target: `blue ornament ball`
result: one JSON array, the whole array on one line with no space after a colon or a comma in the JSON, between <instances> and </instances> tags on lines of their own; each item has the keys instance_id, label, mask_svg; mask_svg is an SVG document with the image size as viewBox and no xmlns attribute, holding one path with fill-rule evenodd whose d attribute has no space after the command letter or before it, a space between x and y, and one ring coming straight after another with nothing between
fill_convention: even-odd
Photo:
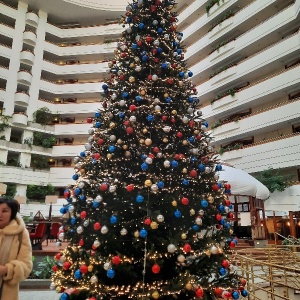
<instances>
[{"instance_id":1,"label":"blue ornament ball","mask_svg":"<svg viewBox=\"0 0 300 300\"><path fill-rule=\"evenodd\" d=\"M221 164L217 164L216 169L217 171L221 171L222 169L222 165Z\"/></svg>"},{"instance_id":2,"label":"blue ornament ball","mask_svg":"<svg viewBox=\"0 0 300 300\"><path fill-rule=\"evenodd\" d=\"M100 128L101 126L101 122L97 121L95 124L96 129L97 128Z\"/></svg>"},{"instance_id":3,"label":"blue ornament ball","mask_svg":"<svg viewBox=\"0 0 300 300\"><path fill-rule=\"evenodd\" d=\"M201 201L201 205L203 208L207 208L208 207L208 203L207 200L203 199Z\"/></svg>"},{"instance_id":4,"label":"blue ornament ball","mask_svg":"<svg viewBox=\"0 0 300 300\"><path fill-rule=\"evenodd\" d=\"M243 290L242 289L241 294L243 297L247 297L248 295L248 291L247 290Z\"/></svg>"},{"instance_id":5,"label":"blue ornament ball","mask_svg":"<svg viewBox=\"0 0 300 300\"><path fill-rule=\"evenodd\" d=\"M79 174L74 174L72 177L73 180L77 180L79 176L77 175Z\"/></svg>"},{"instance_id":6,"label":"blue ornament ball","mask_svg":"<svg viewBox=\"0 0 300 300\"><path fill-rule=\"evenodd\" d=\"M189 181L187 179L183 179L182 182L182 183L184 186L188 186L189 185Z\"/></svg>"},{"instance_id":7,"label":"blue ornament ball","mask_svg":"<svg viewBox=\"0 0 300 300\"><path fill-rule=\"evenodd\" d=\"M180 218L181 216L181 212L178 210L177 209L174 213L174 215L176 218Z\"/></svg>"},{"instance_id":8,"label":"blue ornament ball","mask_svg":"<svg viewBox=\"0 0 300 300\"><path fill-rule=\"evenodd\" d=\"M199 226L196 224L195 223L192 227L192 228L194 231L198 231L199 230Z\"/></svg>"},{"instance_id":9,"label":"blue ornament ball","mask_svg":"<svg viewBox=\"0 0 300 300\"><path fill-rule=\"evenodd\" d=\"M148 115L147 120L150 122L154 120L154 116L152 115Z\"/></svg>"},{"instance_id":10,"label":"blue ornament ball","mask_svg":"<svg viewBox=\"0 0 300 300\"><path fill-rule=\"evenodd\" d=\"M146 237L148 233L147 230L143 229L141 230L140 231L140 235L143 239L144 238Z\"/></svg>"},{"instance_id":11,"label":"blue ornament ball","mask_svg":"<svg viewBox=\"0 0 300 300\"><path fill-rule=\"evenodd\" d=\"M161 181L157 183L158 188L163 188L164 186L164 182Z\"/></svg>"},{"instance_id":12,"label":"blue ornament ball","mask_svg":"<svg viewBox=\"0 0 300 300\"><path fill-rule=\"evenodd\" d=\"M111 145L113 146L109 146L109 149L108 149L110 153L113 153L115 150L115 146Z\"/></svg>"},{"instance_id":13,"label":"blue ornament ball","mask_svg":"<svg viewBox=\"0 0 300 300\"><path fill-rule=\"evenodd\" d=\"M174 160L171 162L171 167L174 168L178 167L178 162Z\"/></svg>"},{"instance_id":14,"label":"blue ornament ball","mask_svg":"<svg viewBox=\"0 0 300 300\"><path fill-rule=\"evenodd\" d=\"M145 23L141 23L138 25L139 29L143 29L145 25L143 24Z\"/></svg>"},{"instance_id":15,"label":"blue ornament ball","mask_svg":"<svg viewBox=\"0 0 300 300\"><path fill-rule=\"evenodd\" d=\"M201 172L204 172L205 170L205 165L204 164L200 164L199 163L198 168Z\"/></svg>"},{"instance_id":16,"label":"blue ornament ball","mask_svg":"<svg viewBox=\"0 0 300 300\"><path fill-rule=\"evenodd\" d=\"M116 224L117 222L117 217L115 216L111 216L110 221L111 224Z\"/></svg>"},{"instance_id":17,"label":"blue ornament ball","mask_svg":"<svg viewBox=\"0 0 300 300\"><path fill-rule=\"evenodd\" d=\"M136 197L136 201L139 203L143 202L144 201L144 197L141 195L137 195Z\"/></svg>"},{"instance_id":18,"label":"blue ornament ball","mask_svg":"<svg viewBox=\"0 0 300 300\"><path fill-rule=\"evenodd\" d=\"M67 209L65 207L61 207L63 208L60 208L60 213L62 214L66 214L67 213Z\"/></svg>"},{"instance_id":19,"label":"blue ornament ball","mask_svg":"<svg viewBox=\"0 0 300 300\"><path fill-rule=\"evenodd\" d=\"M226 273L226 269L222 267L222 268L219 269L219 272L221 276L224 276Z\"/></svg>"},{"instance_id":20,"label":"blue ornament ball","mask_svg":"<svg viewBox=\"0 0 300 300\"><path fill-rule=\"evenodd\" d=\"M63 293L60 297L60 300L68 300L69 299L69 295L67 293Z\"/></svg>"},{"instance_id":21,"label":"blue ornament ball","mask_svg":"<svg viewBox=\"0 0 300 300\"><path fill-rule=\"evenodd\" d=\"M232 294L232 298L235 299L239 299L240 294L236 291L233 291Z\"/></svg>"},{"instance_id":22,"label":"blue ornament ball","mask_svg":"<svg viewBox=\"0 0 300 300\"><path fill-rule=\"evenodd\" d=\"M103 90L107 90L108 88L109 87L105 84L103 84L102 87Z\"/></svg>"},{"instance_id":23,"label":"blue ornament ball","mask_svg":"<svg viewBox=\"0 0 300 300\"><path fill-rule=\"evenodd\" d=\"M80 151L80 156L83 157L85 157L85 152L83 150L81 153Z\"/></svg>"},{"instance_id":24,"label":"blue ornament ball","mask_svg":"<svg viewBox=\"0 0 300 300\"><path fill-rule=\"evenodd\" d=\"M107 277L109 278L113 278L115 275L115 271L113 269L109 269L107 272Z\"/></svg>"},{"instance_id":25,"label":"blue ornament ball","mask_svg":"<svg viewBox=\"0 0 300 300\"><path fill-rule=\"evenodd\" d=\"M80 279L82 276L82 274L79 269L77 269L74 274L74 276L76 279Z\"/></svg>"},{"instance_id":26,"label":"blue ornament ball","mask_svg":"<svg viewBox=\"0 0 300 300\"><path fill-rule=\"evenodd\" d=\"M75 192L75 195L79 195L81 192L81 188L76 188L74 192Z\"/></svg>"},{"instance_id":27,"label":"blue ornament ball","mask_svg":"<svg viewBox=\"0 0 300 300\"><path fill-rule=\"evenodd\" d=\"M148 164L147 163L143 163L141 166L141 168L144 172L145 171L148 169Z\"/></svg>"},{"instance_id":28,"label":"blue ornament ball","mask_svg":"<svg viewBox=\"0 0 300 300\"><path fill-rule=\"evenodd\" d=\"M84 195L80 195L79 199L82 201L85 201L86 200L86 196Z\"/></svg>"},{"instance_id":29,"label":"blue ornament ball","mask_svg":"<svg viewBox=\"0 0 300 300\"><path fill-rule=\"evenodd\" d=\"M101 114L100 112L96 112L95 115L96 118L98 118L102 115Z\"/></svg>"}]
</instances>

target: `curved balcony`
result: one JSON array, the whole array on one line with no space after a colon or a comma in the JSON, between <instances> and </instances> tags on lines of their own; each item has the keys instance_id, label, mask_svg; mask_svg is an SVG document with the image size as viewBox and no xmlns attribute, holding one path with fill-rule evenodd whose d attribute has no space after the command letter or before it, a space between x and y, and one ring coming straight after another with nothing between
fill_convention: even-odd
<instances>
[{"instance_id":1,"label":"curved balcony","mask_svg":"<svg viewBox=\"0 0 300 300\"><path fill-rule=\"evenodd\" d=\"M14 125L23 126L27 126L28 118L28 116L22 113L14 113L12 116L12 124Z\"/></svg>"},{"instance_id":2,"label":"curved balcony","mask_svg":"<svg viewBox=\"0 0 300 300\"><path fill-rule=\"evenodd\" d=\"M26 43L30 45L34 46L36 45L36 41L37 37L35 33L32 31L27 30L25 31L24 31L23 35L23 39L24 43Z\"/></svg>"},{"instance_id":3,"label":"curved balcony","mask_svg":"<svg viewBox=\"0 0 300 300\"><path fill-rule=\"evenodd\" d=\"M36 13L32 12L27 12L25 17L26 19L26 23L35 27L38 25L39 21L39 17Z\"/></svg>"},{"instance_id":4,"label":"curved balcony","mask_svg":"<svg viewBox=\"0 0 300 300\"><path fill-rule=\"evenodd\" d=\"M25 50L23 51L21 51L20 55L20 59L21 63L24 63L29 65L32 66L34 61L35 55L31 51Z\"/></svg>"},{"instance_id":5,"label":"curved balcony","mask_svg":"<svg viewBox=\"0 0 300 300\"><path fill-rule=\"evenodd\" d=\"M30 85L32 80L32 74L26 70L20 70L18 73L17 79L18 83L27 84L25 85Z\"/></svg>"},{"instance_id":6,"label":"curved balcony","mask_svg":"<svg viewBox=\"0 0 300 300\"><path fill-rule=\"evenodd\" d=\"M16 92L15 95L15 104L26 106L28 106L30 97L27 93L20 92Z\"/></svg>"}]
</instances>

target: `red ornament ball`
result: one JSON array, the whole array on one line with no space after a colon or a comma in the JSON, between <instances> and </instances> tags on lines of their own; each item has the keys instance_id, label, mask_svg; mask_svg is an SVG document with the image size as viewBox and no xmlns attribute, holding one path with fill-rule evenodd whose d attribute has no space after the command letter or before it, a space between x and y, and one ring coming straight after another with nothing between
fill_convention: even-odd
<instances>
[{"instance_id":1,"label":"red ornament ball","mask_svg":"<svg viewBox=\"0 0 300 300\"><path fill-rule=\"evenodd\" d=\"M160 266L158 264L154 264L152 267L152 271L154 274L158 274L160 271Z\"/></svg>"},{"instance_id":2,"label":"red ornament ball","mask_svg":"<svg viewBox=\"0 0 300 300\"><path fill-rule=\"evenodd\" d=\"M190 173L190 177L194 178L198 176L198 174L196 170L191 170Z\"/></svg>"},{"instance_id":3,"label":"red ornament ball","mask_svg":"<svg viewBox=\"0 0 300 300\"><path fill-rule=\"evenodd\" d=\"M98 139L97 144L99 145L103 145L104 144L104 140L102 139Z\"/></svg>"},{"instance_id":4,"label":"red ornament ball","mask_svg":"<svg viewBox=\"0 0 300 300\"><path fill-rule=\"evenodd\" d=\"M119 80L122 81L126 78L124 77L126 76L122 75L120 77L119 75Z\"/></svg>"},{"instance_id":5,"label":"red ornament ball","mask_svg":"<svg viewBox=\"0 0 300 300\"><path fill-rule=\"evenodd\" d=\"M136 105L130 105L129 109L131 110L129 111L135 111L136 109Z\"/></svg>"},{"instance_id":6,"label":"red ornament ball","mask_svg":"<svg viewBox=\"0 0 300 300\"><path fill-rule=\"evenodd\" d=\"M190 244L186 244L183 246L183 250L187 253L189 253L191 251L191 247Z\"/></svg>"},{"instance_id":7,"label":"red ornament ball","mask_svg":"<svg viewBox=\"0 0 300 300\"><path fill-rule=\"evenodd\" d=\"M121 262L121 258L118 256L114 256L112 259L112 263L116 265L119 265Z\"/></svg>"},{"instance_id":8,"label":"red ornament ball","mask_svg":"<svg viewBox=\"0 0 300 300\"><path fill-rule=\"evenodd\" d=\"M223 217L219 214L215 214L217 215L215 217L217 221L220 221L222 218Z\"/></svg>"},{"instance_id":9,"label":"red ornament ball","mask_svg":"<svg viewBox=\"0 0 300 300\"><path fill-rule=\"evenodd\" d=\"M166 81L171 85L175 84L174 83L174 82L173 78L170 78Z\"/></svg>"},{"instance_id":10,"label":"red ornament ball","mask_svg":"<svg viewBox=\"0 0 300 300\"><path fill-rule=\"evenodd\" d=\"M60 252L59 254L58 252L55 256L56 261L57 260L60 260L61 256Z\"/></svg>"},{"instance_id":11,"label":"red ornament ball","mask_svg":"<svg viewBox=\"0 0 300 300\"><path fill-rule=\"evenodd\" d=\"M214 292L217 297L221 297L223 292L223 289L219 287L216 287L214 290Z\"/></svg>"},{"instance_id":12,"label":"red ornament ball","mask_svg":"<svg viewBox=\"0 0 300 300\"><path fill-rule=\"evenodd\" d=\"M146 39L147 42L151 42L152 41L152 37L151 36L147 36Z\"/></svg>"},{"instance_id":13,"label":"red ornament ball","mask_svg":"<svg viewBox=\"0 0 300 300\"><path fill-rule=\"evenodd\" d=\"M83 246L84 245L84 241L85 240L81 239L79 241L79 246Z\"/></svg>"},{"instance_id":14,"label":"red ornament ball","mask_svg":"<svg viewBox=\"0 0 300 300\"><path fill-rule=\"evenodd\" d=\"M134 131L135 130L131 127L127 127L126 130L127 134L132 134Z\"/></svg>"},{"instance_id":15,"label":"red ornament ball","mask_svg":"<svg viewBox=\"0 0 300 300\"><path fill-rule=\"evenodd\" d=\"M100 230L101 228L101 224L98 222L97 221L94 225L94 229L96 230Z\"/></svg>"},{"instance_id":16,"label":"red ornament ball","mask_svg":"<svg viewBox=\"0 0 300 300\"><path fill-rule=\"evenodd\" d=\"M129 184L126 188L127 191L130 192L134 190L134 185L133 184Z\"/></svg>"},{"instance_id":17,"label":"red ornament ball","mask_svg":"<svg viewBox=\"0 0 300 300\"><path fill-rule=\"evenodd\" d=\"M63 263L63 268L64 270L68 270L71 266L71 263L68 261L67 261Z\"/></svg>"},{"instance_id":18,"label":"red ornament ball","mask_svg":"<svg viewBox=\"0 0 300 300\"><path fill-rule=\"evenodd\" d=\"M236 244L234 241L230 241L229 244L229 246L231 249L235 248Z\"/></svg>"},{"instance_id":19,"label":"red ornament ball","mask_svg":"<svg viewBox=\"0 0 300 300\"><path fill-rule=\"evenodd\" d=\"M100 153L96 153L92 156L94 156L94 158L98 160L101 156Z\"/></svg>"},{"instance_id":20,"label":"red ornament ball","mask_svg":"<svg viewBox=\"0 0 300 300\"><path fill-rule=\"evenodd\" d=\"M228 268L229 266L229 261L228 260L224 260L222 261L222 265L224 268Z\"/></svg>"},{"instance_id":21,"label":"red ornament ball","mask_svg":"<svg viewBox=\"0 0 300 300\"><path fill-rule=\"evenodd\" d=\"M86 274L88 271L88 267L85 265L80 266L80 269L79 269L82 274Z\"/></svg>"},{"instance_id":22,"label":"red ornament ball","mask_svg":"<svg viewBox=\"0 0 300 300\"><path fill-rule=\"evenodd\" d=\"M196 294L196 298L200 298L204 296L204 290L201 288L197 288L195 294Z\"/></svg>"},{"instance_id":23,"label":"red ornament ball","mask_svg":"<svg viewBox=\"0 0 300 300\"><path fill-rule=\"evenodd\" d=\"M125 121L124 122L124 126L127 126L125 127L129 126L130 122L127 120Z\"/></svg>"},{"instance_id":24,"label":"red ornament ball","mask_svg":"<svg viewBox=\"0 0 300 300\"><path fill-rule=\"evenodd\" d=\"M154 147L153 150L154 153L158 153L159 152L159 148L158 147Z\"/></svg>"},{"instance_id":25,"label":"red ornament ball","mask_svg":"<svg viewBox=\"0 0 300 300\"><path fill-rule=\"evenodd\" d=\"M88 117L90 118L87 118L87 123L92 123L92 118Z\"/></svg>"},{"instance_id":26,"label":"red ornament ball","mask_svg":"<svg viewBox=\"0 0 300 300\"><path fill-rule=\"evenodd\" d=\"M86 218L87 214L87 212L86 211L82 211L80 214L80 218L82 219Z\"/></svg>"},{"instance_id":27,"label":"red ornament ball","mask_svg":"<svg viewBox=\"0 0 300 300\"><path fill-rule=\"evenodd\" d=\"M181 199L181 203L184 205L188 205L189 201L188 198L184 197Z\"/></svg>"},{"instance_id":28,"label":"red ornament ball","mask_svg":"<svg viewBox=\"0 0 300 300\"><path fill-rule=\"evenodd\" d=\"M108 190L108 184L107 183L103 183L101 184L99 190L100 188L100 191L104 192Z\"/></svg>"},{"instance_id":29,"label":"red ornament ball","mask_svg":"<svg viewBox=\"0 0 300 300\"><path fill-rule=\"evenodd\" d=\"M182 138L183 136L184 135L180 132L177 132L176 135L177 138Z\"/></svg>"},{"instance_id":30,"label":"red ornament ball","mask_svg":"<svg viewBox=\"0 0 300 300\"><path fill-rule=\"evenodd\" d=\"M151 223L151 218L148 217L144 220L144 224L149 226Z\"/></svg>"},{"instance_id":31,"label":"red ornament ball","mask_svg":"<svg viewBox=\"0 0 300 300\"><path fill-rule=\"evenodd\" d=\"M165 115L163 115L162 118L163 121L165 121L169 118Z\"/></svg>"},{"instance_id":32,"label":"red ornament ball","mask_svg":"<svg viewBox=\"0 0 300 300\"><path fill-rule=\"evenodd\" d=\"M212 190L216 192L220 189L219 188L218 184L215 184L212 186Z\"/></svg>"},{"instance_id":33,"label":"red ornament ball","mask_svg":"<svg viewBox=\"0 0 300 300\"><path fill-rule=\"evenodd\" d=\"M57 272L58 270L57 266L55 264L52 268L53 273L54 272Z\"/></svg>"}]
</instances>

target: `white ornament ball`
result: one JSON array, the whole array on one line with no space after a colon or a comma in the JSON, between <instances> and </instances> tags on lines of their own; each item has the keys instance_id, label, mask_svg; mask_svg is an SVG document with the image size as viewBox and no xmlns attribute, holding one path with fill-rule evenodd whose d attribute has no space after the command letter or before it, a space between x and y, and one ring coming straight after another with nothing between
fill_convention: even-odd
<instances>
[{"instance_id":1,"label":"white ornament ball","mask_svg":"<svg viewBox=\"0 0 300 300\"><path fill-rule=\"evenodd\" d=\"M212 246L210 250L211 253L214 254L218 254L218 248L216 246Z\"/></svg>"},{"instance_id":2,"label":"white ornament ball","mask_svg":"<svg viewBox=\"0 0 300 300\"><path fill-rule=\"evenodd\" d=\"M127 235L127 231L128 232L125 228L122 228L120 232L121 235L123 236Z\"/></svg>"},{"instance_id":3,"label":"white ornament ball","mask_svg":"<svg viewBox=\"0 0 300 300\"><path fill-rule=\"evenodd\" d=\"M85 220L83 224L85 228L86 227L89 225L89 220Z\"/></svg>"},{"instance_id":4,"label":"white ornament ball","mask_svg":"<svg viewBox=\"0 0 300 300\"><path fill-rule=\"evenodd\" d=\"M202 218L198 217L197 217L195 221L196 224L198 225L202 225Z\"/></svg>"},{"instance_id":5,"label":"white ornament ball","mask_svg":"<svg viewBox=\"0 0 300 300\"><path fill-rule=\"evenodd\" d=\"M155 192L158 190L158 186L156 184L152 184L151 189L154 193Z\"/></svg>"},{"instance_id":6,"label":"white ornament ball","mask_svg":"<svg viewBox=\"0 0 300 300\"><path fill-rule=\"evenodd\" d=\"M60 232L58 236L59 240L64 240L65 236L65 234L66 233L62 232L61 233Z\"/></svg>"},{"instance_id":7,"label":"white ornament ball","mask_svg":"<svg viewBox=\"0 0 300 300\"><path fill-rule=\"evenodd\" d=\"M119 103L120 106L122 107L126 105L126 101L124 100L120 100Z\"/></svg>"},{"instance_id":8,"label":"white ornament ball","mask_svg":"<svg viewBox=\"0 0 300 300\"><path fill-rule=\"evenodd\" d=\"M103 199L101 195L97 195L95 199L96 202L101 202Z\"/></svg>"},{"instance_id":9,"label":"white ornament ball","mask_svg":"<svg viewBox=\"0 0 300 300\"><path fill-rule=\"evenodd\" d=\"M83 232L83 228L84 227L80 226L76 228L78 229L76 230L78 234L81 234Z\"/></svg>"},{"instance_id":10,"label":"white ornament ball","mask_svg":"<svg viewBox=\"0 0 300 300\"><path fill-rule=\"evenodd\" d=\"M91 146L92 148L91 144L87 143L84 145L84 146L87 151L91 150Z\"/></svg>"},{"instance_id":11,"label":"white ornament ball","mask_svg":"<svg viewBox=\"0 0 300 300\"><path fill-rule=\"evenodd\" d=\"M112 135L109 137L110 141L115 142L116 140L116 136L114 135Z\"/></svg>"},{"instance_id":12,"label":"white ornament ball","mask_svg":"<svg viewBox=\"0 0 300 300\"><path fill-rule=\"evenodd\" d=\"M96 239L93 244L94 247L98 248L100 245L101 244L99 240Z\"/></svg>"},{"instance_id":13,"label":"white ornament ball","mask_svg":"<svg viewBox=\"0 0 300 300\"><path fill-rule=\"evenodd\" d=\"M109 185L109 191L110 193L114 193L116 190L116 186L115 185L111 185L110 187Z\"/></svg>"},{"instance_id":14,"label":"white ornament ball","mask_svg":"<svg viewBox=\"0 0 300 300\"><path fill-rule=\"evenodd\" d=\"M159 222L163 222L164 220L164 216L160 214L160 215L157 216L157 221Z\"/></svg>"},{"instance_id":15,"label":"white ornament ball","mask_svg":"<svg viewBox=\"0 0 300 300\"><path fill-rule=\"evenodd\" d=\"M142 66L136 66L135 69L136 72L140 72L142 68L140 67Z\"/></svg>"},{"instance_id":16,"label":"white ornament ball","mask_svg":"<svg viewBox=\"0 0 300 300\"><path fill-rule=\"evenodd\" d=\"M176 246L173 244L169 244L167 248L168 252L170 253L174 253L176 250Z\"/></svg>"},{"instance_id":17,"label":"white ornament ball","mask_svg":"<svg viewBox=\"0 0 300 300\"><path fill-rule=\"evenodd\" d=\"M145 160L146 163L148 164L152 164L153 161L151 157L147 157Z\"/></svg>"},{"instance_id":18,"label":"white ornament ball","mask_svg":"<svg viewBox=\"0 0 300 300\"><path fill-rule=\"evenodd\" d=\"M136 116L130 116L129 121L133 123L136 122Z\"/></svg>"},{"instance_id":19,"label":"white ornament ball","mask_svg":"<svg viewBox=\"0 0 300 300\"><path fill-rule=\"evenodd\" d=\"M179 263L183 263L185 260L185 256L181 254L179 256L178 254L177 260Z\"/></svg>"},{"instance_id":20,"label":"white ornament ball","mask_svg":"<svg viewBox=\"0 0 300 300\"><path fill-rule=\"evenodd\" d=\"M90 281L93 285L94 284L98 282L98 280L97 276L93 275L90 279Z\"/></svg>"},{"instance_id":21,"label":"white ornament ball","mask_svg":"<svg viewBox=\"0 0 300 300\"><path fill-rule=\"evenodd\" d=\"M108 230L107 226L103 225L105 226L101 227L101 233L103 234L105 234L109 231Z\"/></svg>"},{"instance_id":22,"label":"white ornament ball","mask_svg":"<svg viewBox=\"0 0 300 300\"><path fill-rule=\"evenodd\" d=\"M111 269L111 263L107 262L106 263L105 262L103 266L104 270L108 271L107 270Z\"/></svg>"},{"instance_id":23,"label":"white ornament ball","mask_svg":"<svg viewBox=\"0 0 300 300\"><path fill-rule=\"evenodd\" d=\"M183 123L186 124L189 122L189 118L185 116L182 118Z\"/></svg>"},{"instance_id":24,"label":"white ornament ball","mask_svg":"<svg viewBox=\"0 0 300 300\"><path fill-rule=\"evenodd\" d=\"M152 76L152 81L157 81L158 79L158 75L154 74Z\"/></svg>"},{"instance_id":25,"label":"white ornament ball","mask_svg":"<svg viewBox=\"0 0 300 300\"><path fill-rule=\"evenodd\" d=\"M170 166L170 161L169 160L165 160L164 163L163 163L165 168L169 168Z\"/></svg>"}]
</instances>

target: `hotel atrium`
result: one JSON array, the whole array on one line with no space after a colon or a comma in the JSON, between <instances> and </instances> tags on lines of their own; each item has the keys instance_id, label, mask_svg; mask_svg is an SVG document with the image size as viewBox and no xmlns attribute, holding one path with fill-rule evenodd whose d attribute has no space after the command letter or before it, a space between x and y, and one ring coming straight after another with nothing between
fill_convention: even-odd
<instances>
[{"instance_id":1,"label":"hotel atrium","mask_svg":"<svg viewBox=\"0 0 300 300\"><path fill-rule=\"evenodd\" d=\"M21 202L24 215L40 210L44 214L53 203L53 214L59 214L65 187L73 183L73 158L83 150L91 126L87 121L102 104L102 85L108 75L108 61L114 58L114 51L123 28L118 19L125 14L128 1L82 0L1 0L0 5L0 109L2 113L0 123L0 182L15 187L15 197ZM292 177L290 186L284 192L273 192L265 203L265 211L300 212L300 15L300 0L232 0L208 1L200 0L188 1L178 0L177 9L179 13L177 30L183 33L183 43L186 47L187 66L193 73L192 81L197 87L201 111L214 138L213 145L222 162L253 175L265 170L272 168ZM46 186L50 184L54 187L56 196L48 199L48 204L39 205L39 209L26 200L27 186Z\"/></svg>"}]
</instances>

